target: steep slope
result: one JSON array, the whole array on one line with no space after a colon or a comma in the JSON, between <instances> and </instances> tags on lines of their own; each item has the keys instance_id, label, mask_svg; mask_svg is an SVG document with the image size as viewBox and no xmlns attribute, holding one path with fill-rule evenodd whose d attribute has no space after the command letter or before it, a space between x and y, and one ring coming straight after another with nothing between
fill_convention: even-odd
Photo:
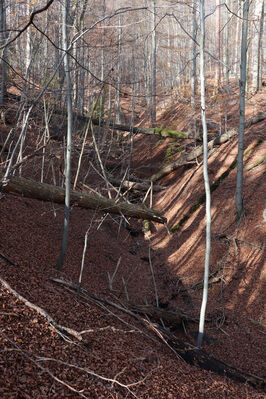
<instances>
[{"instance_id":1,"label":"steep slope","mask_svg":"<svg viewBox=\"0 0 266 399\"><path fill-rule=\"evenodd\" d=\"M200 281L203 275L204 253L204 205L200 206L176 232L169 235L163 226L152 224L150 233L144 235L141 224L130 220L130 228L125 228L119 217L108 216L104 218L95 212L74 207L71 211L69 243L63 273L56 272L55 265L60 249L64 207L8 194L2 196L0 202L1 221L0 230L0 276L14 290L32 303L42 308L54 320L54 324L15 296L5 285L1 285L0 300L1 337L0 384L0 398L73 398L81 396L87 398L123 398L127 397L148 398L265 398L262 391L188 364L179 357L158 336L160 329L157 323L153 324L143 316L137 317L110 305L110 301L122 306L116 298L124 300L126 296L135 304L155 304L154 284L151 268L154 272L160 305L167 310L181 309L198 318L201 296ZM265 329L264 307L265 301L263 258L263 235L265 228L265 189L263 185L263 162L256 167L245 171L244 191L246 214L239 224L235 223L234 197L235 185L235 168L212 194L212 211L213 215L211 271L214 278L210 287L208 310L207 337L202 348L222 360L264 378L266 365L262 363ZM153 206L167 217L169 228L173 227L199 199L203 192L202 170L200 166L196 169L182 167L159 182L168 188L153 196ZM136 137L133 161L136 174L149 176L161 167L169 141L159 142L155 139ZM227 169L236 157L238 142L234 139L217 149L210 159L210 173L212 183ZM81 286L90 293L78 296L70 289L51 280L50 276L78 284L84 248L85 233L88 238ZM246 149L252 148L265 134L265 121L248 128L246 132ZM180 339L194 343L198 324L189 324L175 332ZM266 146L262 143L246 156L245 166L251 166L264 156ZM260 112L266 106L261 93L248 104L247 116ZM235 127L237 119L235 109L231 108L230 124ZM178 117L183 120L187 110L183 105L183 114ZM27 176L31 172L30 167L25 170Z\"/></svg>"}]
</instances>

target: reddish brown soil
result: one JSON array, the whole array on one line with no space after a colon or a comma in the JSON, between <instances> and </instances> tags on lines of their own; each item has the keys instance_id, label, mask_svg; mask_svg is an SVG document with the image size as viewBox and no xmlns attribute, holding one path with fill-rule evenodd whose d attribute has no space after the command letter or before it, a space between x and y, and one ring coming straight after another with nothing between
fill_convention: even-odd
<instances>
[{"instance_id":1,"label":"reddish brown soil","mask_svg":"<svg viewBox=\"0 0 266 399\"><path fill-rule=\"evenodd\" d=\"M75 207L71 210L68 248L62 273L55 268L61 244L64 207L8 194L0 198L0 252L17 265L12 265L0 258L0 277L26 299L42 308L59 324L83 333L81 342L57 330L43 317L19 300L2 286L0 294L0 351L0 398L7 398L109 398L174 399L250 398L261 399L265 397L262 391L190 365L174 354L166 344L159 340L152 330L133 317L108 305L104 305L84 297L78 297L64 287L51 281L49 277L57 277L77 284L82 260L85 233L89 229L82 286L91 293L117 303L110 291L108 276L113 276L113 292L117 298L125 299L124 279L130 301L137 304L146 303L155 304L154 288L148 258L149 244L160 304L173 310L182 308L195 318L199 315L202 291L192 287L203 278L205 247L205 229L204 204L200 207L176 233L169 235L163 225L152 224L150 233L143 235L141 222L130 220L131 233L121 223L120 217L108 215L98 230L103 215ZM211 272L219 269L219 280L210 286L207 311L206 336L203 349L229 364L265 378L265 291L264 244L266 195L263 174L265 162L244 173L244 190L245 216L239 223L235 223L235 168L212 194L212 243ZM169 229L175 225L204 192L201 166L189 181L194 169L181 168L159 181L168 188L153 196L153 207L167 217ZM168 141L160 142L155 138L138 136L135 140L134 165L139 176L149 176L163 165ZM210 180L212 184L229 166L237 155L237 140L235 138L219 148L210 158ZM171 112L161 115L160 125L169 123L183 130L188 122L183 122L190 106L174 102ZM260 139L264 140L266 121L246 129L245 148L249 149ZM247 118L265 109L265 92L252 97L247 104ZM180 339L194 343L197 330L197 323L175 332ZM251 165L266 154L263 142L245 157L245 167ZM237 98L233 96L228 105L229 127L237 127ZM219 107L212 98L209 105L209 119L220 121ZM33 162L24 168L25 176L39 176L39 170L34 170ZM34 136L36 128L32 127L29 138ZM120 258L120 264L115 276L114 272ZM8 127L1 126L2 132Z\"/></svg>"}]
</instances>

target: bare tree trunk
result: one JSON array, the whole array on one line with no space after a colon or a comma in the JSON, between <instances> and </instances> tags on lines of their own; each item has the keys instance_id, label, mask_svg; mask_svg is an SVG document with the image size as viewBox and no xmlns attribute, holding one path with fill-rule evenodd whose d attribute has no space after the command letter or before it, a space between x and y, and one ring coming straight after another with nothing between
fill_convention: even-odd
<instances>
[{"instance_id":1,"label":"bare tree trunk","mask_svg":"<svg viewBox=\"0 0 266 399\"><path fill-rule=\"evenodd\" d=\"M209 265L210 260L211 244L211 198L209 181L208 174L208 146L207 127L205 109L205 59L204 55L205 43L205 11L204 0L200 0L200 14L201 24L200 47L200 69L201 91L201 105L202 115L203 137L204 158L203 163L204 182L205 186L206 198L206 244L205 257L204 280L203 295L200 315L199 330L197 340L197 347L199 348L201 345L204 333L205 315L207 303L208 293Z\"/></svg>"},{"instance_id":2,"label":"bare tree trunk","mask_svg":"<svg viewBox=\"0 0 266 399\"><path fill-rule=\"evenodd\" d=\"M156 121L156 88L157 82L156 77L156 65L157 61L156 56L156 7L155 9L156 4L156 0L152 0L153 4L152 29L152 50L151 48L152 54L152 63L151 67L152 73L151 84L152 104L151 115L151 119L152 127L155 127Z\"/></svg>"},{"instance_id":3,"label":"bare tree trunk","mask_svg":"<svg viewBox=\"0 0 266 399\"><path fill-rule=\"evenodd\" d=\"M197 81L196 72L197 61L196 59L197 53L196 55L197 46L195 42L193 42L192 55L192 61L191 82L191 106L194 114L195 109L195 105L196 85L196 79ZM196 5L196 0L193 0L192 3L193 23L192 32L192 36L194 40L196 40L197 30L197 26Z\"/></svg>"},{"instance_id":4,"label":"bare tree trunk","mask_svg":"<svg viewBox=\"0 0 266 399\"><path fill-rule=\"evenodd\" d=\"M25 61L25 74L27 79L29 79L30 75L30 71L31 55L31 42L30 29L28 26L28 29L26 31L26 38ZM26 13L28 19L30 15L30 0L27 0L26 5Z\"/></svg>"},{"instance_id":5,"label":"bare tree trunk","mask_svg":"<svg viewBox=\"0 0 266 399\"><path fill-rule=\"evenodd\" d=\"M257 91L261 90L262 86L262 74L261 69L262 71L262 43L263 35L264 15L264 0L262 2L262 8L260 20L259 40L258 45L258 52L257 71L257 78L256 91Z\"/></svg>"},{"instance_id":6,"label":"bare tree trunk","mask_svg":"<svg viewBox=\"0 0 266 399\"><path fill-rule=\"evenodd\" d=\"M220 35L221 37L220 31L221 11L220 4L220 0L216 0L216 7L217 5L216 14L216 55L219 60L221 59L221 51L220 42L221 42ZM221 67L220 62L216 62L216 80L217 90L220 86L221 82Z\"/></svg>"},{"instance_id":7,"label":"bare tree trunk","mask_svg":"<svg viewBox=\"0 0 266 399\"><path fill-rule=\"evenodd\" d=\"M235 48L234 67L234 73L237 74L238 70L239 49L239 41L240 23L241 19L237 17L236 19L236 23L235 40ZM242 16L241 9L241 0L237 0L236 3L236 14L240 17Z\"/></svg>"},{"instance_id":8,"label":"bare tree trunk","mask_svg":"<svg viewBox=\"0 0 266 399\"><path fill-rule=\"evenodd\" d=\"M5 63L7 49L3 48L2 52L1 67L2 68L1 75L1 83L0 102L0 106L2 106L4 102L4 98L6 94L6 61ZM6 15L5 4L5 0L1 0L0 3L1 24L1 29L2 37L1 44L4 45L6 41Z\"/></svg>"},{"instance_id":9,"label":"bare tree trunk","mask_svg":"<svg viewBox=\"0 0 266 399\"><path fill-rule=\"evenodd\" d=\"M229 56L229 34L230 16L229 12L226 8L225 13L226 13L225 30L225 65L224 70L225 74L225 78L227 90L228 94L230 91L230 85L229 78L230 72L229 63L230 65Z\"/></svg>"},{"instance_id":10,"label":"bare tree trunk","mask_svg":"<svg viewBox=\"0 0 266 399\"><path fill-rule=\"evenodd\" d=\"M67 123L67 143L65 165L65 206L64 223L64 227L62 245L61 251L57 262L57 266L58 270L61 270L63 265L65 253L67 245L69 218L70 194L70 187L71 183L70 179L71 171L71 157L72 135L72 113L71 84L70 72L69 67L69 57L67 53L64 59L64 65L66 80L67 111L68 118ZM63 50L66 51L68 47L67 17L69 8L69 0L65 0L62 6L62 28Z\"/></svg>"},{"instance_id":11,"label":"bare tree trunk","mask_svg":"<svg viewBox=\"0 0 266 399\"><path fill-rule=\"evenodd\" d=\"M255 4L255 8L254 19L255 19L254 26L255 31L253 32L252 47L252 84L251 82L252 87L256 92L260 89L261 83L261 68L262 56L261 58L263 28L264 12L264 0L257 0Z\"/></svg>"},{"instance_id":12,"label":"bare tree trunk","mask_svg":"<svg viewBox=\"0 0 266 399\"><path fill-rule=\"evenodd\" d=\"M247 52L247 42L248 22L249 0L246 0L243 5L242 35L241 44L241 54L240 77L240 104L239 109L240 113L239 120L238 145L237 170L236 193L236 208L237 218L241 217L243 213L243 165L244 143L245 114L245 103L246 81L246 74Z\"/></svg>"},{"instance_id":13,"label":"bare tree trunk","mask_svg":"<svg viewBox=\"0 0 266 399\"><path fill-rule=\"evenodd\" d=\"M115 118L117 123L121 123L120 105L120 101L121 81L121 64L122 60L121 53L121 39L122 33L121 20L121 16L119 13L118 18L118 53L117 72L117 82L116 101L116 118Z\"/></svg>"}]
</instances>

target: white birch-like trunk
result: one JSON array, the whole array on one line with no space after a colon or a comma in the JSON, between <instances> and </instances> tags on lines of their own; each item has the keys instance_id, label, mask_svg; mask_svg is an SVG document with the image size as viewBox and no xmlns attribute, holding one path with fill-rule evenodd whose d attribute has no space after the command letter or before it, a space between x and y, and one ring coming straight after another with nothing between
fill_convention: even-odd
<instances>
[{"instance_id":1,"label":"white birch-like trunk","mask_svg":"<svg viewBox=\"0 0 266 399\"><path fill-rule=\"evenodd\" d=\"M196 84L196 44L194 41L192 44L192 53L191 51L192 58L191 79L191 106L194 111L195 105ZM192 0L192 36L195 41L196 39L197 22L196 19L196 0Z\"/></svg>"},{"instance_id":2,"label":"white birch-like trunk","mask_svg":"<svg viewBox=\"0 0 266 399\"><path fill-rule=\"evenodd\" d=\"M152 12L153 10L152 19L152 46L151 52L152 50L152 61L151 70L152 74L151 81L151 100L152 104L151 111L151 117L152 127L154 127L156 122L156 87L157 83L156 78L156 65L157 61L156 56L156 13L155 15L156 9L156 0L152 0Z\"/></svg>"},{"instance_id":3,"label":"white birch-like trunk","mask_svg":"<svg viewBox=\"0 0 266 399\"><path fill-rule=\"evenodd\" d=\"M196 75L196 71L197 63L196 56L197 46L195 42L193 42L192 45L192 59L191 80L191 106L194 114L195 109L195 105L196 85L197 78ZM192 0L192 13L193 17L192 28L192 36L194 40L196 40L197 28L196 4L196 0ZM194 116L193 114L193 118L194 120Z\"/></svg>"},{"instance_id":4,"label":"white birch-like trunk","mask_svg":"<svg viewBox=\"0 0 266 399\"><path fill-rule=\"evenodd\" d=\"M66 148L65 169L65 203L64 222L64 226L62 244L61 251L57 262L57 266L58 270L61 270L63 265L67 244L68 233L69 219L70 195L70 187L71 183L70 179L71 171L71 158L72 136L72 121L73 117L71 91L71 80L69 66L69 56L67 53L64 59L64 65L66 81L67 119L67 144ZM69 0L64 0L62 6L62 39L63 51L66 51L68 47L68 37L67 22L67 18L69 7Z\"/></svg>"},{"instance_id":5,"label":"white birch-like trunk","mask_svg":"<svg viewBox=\"0 0 266 399\"><path fill-rule=\"evenodd\" d=\"M204 0L200 0L200 23L201 27L200 34L200 79L201 101L201 109L203 133L203 146L204 154L203 167L204 179L206 198L206 243L205 256L204 279L203 295L200 314L199 330L197 340L197 347L199 348L201 345L204 333L205 316L207 303L208 292L209 269L211 246L211 198L209 181L208 174L208 149L207 126L206 120L205 99L205 58L204 54L205 44L205 9Z\"/></svg>"},{"instance_id":6,"label":"white birch-like trunk","mask_svg":"<svg viewBox=\"0 0 266 399\"><path fill-rule=\"evenodd\" d=\"M225 13L226 13L225 28L225 65L224 70L226 85L228 94L230 91L230 84L229 80L230 76L229 77L230 72L229 63L230 65L229 54L229 33L230 19L230 15L228 10L226 8Z\"/></svg>"},{"instance_id":7,"label":"white birch-like trunk","mask_svg":"<svg viewBox=\"0 0 266 399\"><path fill-rule=\"evenodd\" d=\"M29 72L30 67L31 57L31 42L30 31L30 27L28 27L26 31L26 40L25 59L25 74L27 79L29 79L29 75L30 71ZM30 0L27 0L26 5L26 15L28 19L30 15Z\"/></svg>"},{"instance_id":8,"label":"white birch-like trunk","mask_svg":"<svg viewBox=\"0 0 266 399\"><path fill-rule=\"evenodd\" d=\"M219 60L221 59L221 49L220 44L221 40L220 36L221 36L220 32L221 20L221 15L220 0L216 0L216 7L217 5L216 14L216 55ZM216 80L217 90L220 86L221 82L221 67L220 62L216 62Z\"/></svg>"}]
</instances>

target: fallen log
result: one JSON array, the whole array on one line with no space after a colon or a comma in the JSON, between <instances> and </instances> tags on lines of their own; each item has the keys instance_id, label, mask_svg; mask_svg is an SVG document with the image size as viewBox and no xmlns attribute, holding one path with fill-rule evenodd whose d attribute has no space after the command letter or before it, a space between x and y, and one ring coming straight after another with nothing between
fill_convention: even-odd
<instances>
[{"instance_id":1,"label":"fallen log","mask_svg":"<svg viewBox=\"0 0 266 399\"><path fill-rule=\"evenodd\" d=\"M122 214L128 217L151 220L160 223L166 223L167 219L161 215L158 211L143 206L122 202L118 203L113 200L90 194L86 194L76 191L71 190L71 205L76 205L80 207L86 208L108 213L118 214ZM27 197L47 201L52 201L58 203L64 203L65 199L65 191L63 188L45 183L42 183L21 177L10 177L8 180L0 183L0 191L14 193ZM0 178L4 178L0 174Z\"/></svg>"},{"instance_id":2,"label":"fallen log","mask_svg":"<svg viewBox=\"0 0 266 399\"><path fill-rule=\"evenodd\" d=\"M135 313L148 316L153 322L161 323L162 322L167 326L174 328L182 327L184 322L190 322L197 323L198 319L194 317L189 315L182 310L178 310L174 311L168 310L148 304L149 305L143 304L134 304L130 302L119 299L119 302L127 309Z\"/></svg>"},{"instance_id":3,"label":"fallen log","mask_svg":"<svg viewBox=\"0 0 266 399\"><path fill-rule=\"evenodd\" d=\"M198 147L189 153L179 157L176 161L168 165L167 165L162 169L156 173L152 175L151 180L154 182L158 181L161 178L175 170L179 167L187 164L192 161L193 161L203 154L203 146ZM237 131L233 129L225 133L221 136L216 138L208 143L208 150L211 151L213 150L215 146L220 145L229 140L229 139L237 134Z\"/></svg>"},{"instance_id":4,"label":"fallen log","mask_svg":"<svg viewBox=\"0 0 266 399\"><path fill-rule=\"evenodd\" d=\"M153 182L157 181L164 176L167 175L181 166L186 164L191 161L195 160L195 159L203 154L203 146L200 146L191 152L180 157L174 162L166 166L162 169L156 173L152 175L151 179ZM229 140L229 139L237 134L237 130L233 129L225 133L219 137L217 137L213 140L208 143L208 150L212 150L215 146L220 145ZM245 130L254 124L266 119L266 112L262 112L248 119L245 123Z\"/></svg>"},{"instance_id":5,"label":"fallen log","mask_svg":"<svg viewBox=\"0 0 266 399\"><path fill-rule=\"evenodd\" d=\"M74 113L74 115L78 120L86 123L91 122L95 126L108 128L125 132L130 132L133 134L139 134L156 135L162 137L168 137L178 139L185 139L194 137L193 133L189 131L185 132L168 128L147 128L139 126L134 126L118 124L112 121L96 118L91 118L87 116ZM66 115L66 112L62 111L54 111L55 114ZM59 134L60 135L53 136L53 138L59 140L63 137Z\"/></svg>"},{"instance_id":6,"label":"fallen log","mask_svg":"<svg viewBox=\"0 0 266 399\"><path fill-rule=\"evenodd\" d=\"M238 382L247 383L257 389L265 390L266 383L265 379L259 376L249 373L234 366L224 362L218 359L204 351L193 346L176 338L174 335L163 329L163 334L169 346L174 350L188 363L199 367L206 370L211 371L217 374L222 376L226 376L231 379Z\"/></svg>"},{"instance_id":7,"label":"fallen log","mask_svg":"<svg viewBox=\"0 0 266 399\"><path fill-rule=\"evenodd\" d=\"M170 326L173 328L183 327L183 322L190 322L197 323L198 319L194 317L189 315L182 310L171 311L158 307L152 305L138 304L134 304L130 302L125 300L117 299L119 301L120 305L109 301L105 298L101 298L95 295L90 293L85 289L81 288L80 292L98 301L109 304L121 310L134 316L137 314L147 316L154 322L160 323L163 322L166 326ZM77 286L71 282L66 281L56 278L50 277L50 280L58 284L77 290L79 286Z\"/></svg>"},{"instance_id":8,"label":"fallen log","mask_svg":"<svg viewBox=\"0 0 266 399\"><path fill-rule=\"evenodd\" d=\"M106 127L117 130L126 132L130 132L134 134L140 134L157 135L161 137L168 137L182 139L186 139L190 137L192 136L187 132L183 132L178 130L174 130L166 128L150 128L138 127L126 125L116 124L112 122L107 122L104 120L99 121L99 119L92 119L92 123L97 126Z\"/></svg>"},{"instance_id":9,"label":"fallen log","mask_svg":"<svg viewBox=\"0 0 266 399\"><path fill-rule=\"evenodd\" d=\"M266 120L266 112L262 112L248 119L245 123L245 128L248 128L254 124L258 123L264 120L265 118Z\"/></svg>"},{"instance_id":10,"label":"fallen log","mask_svg":"<svg viewBox=\"0 0 266 399\"><path fill-rule=\"evenodd\" d=\"M169 312L163 309L157 308L150 305L134 305L126 301L119 300L122 306L119 305L104 298L100 298L95 295L90 293L81 287L80 292L86 298L90 298L98 302L102 302L112 306L130 315L138 320L147 327L157 334L161 342L162 341L176 354L189 364L194 365L198 367L215 373L222 376L226 376L231 379L240 382L249 384L257 389L265 390L265 379L259 376L249 373L234 366L224 362L218 359L213 356L189 343L179 339L168 329L164 328L161 324L161 320L166 321L169 326L175 327L176 323L182 325L182 321L196 321L192 317L188 317L184 312ZM50 277L50 279L56 283L77 291L78 287L74 284L57 278ZM138 316L138 314L147 315L154 321L158 322L159 325L157 326ZM174 325L170 324L173 322L175 323Z\"/></svg>"}]
</instances>

